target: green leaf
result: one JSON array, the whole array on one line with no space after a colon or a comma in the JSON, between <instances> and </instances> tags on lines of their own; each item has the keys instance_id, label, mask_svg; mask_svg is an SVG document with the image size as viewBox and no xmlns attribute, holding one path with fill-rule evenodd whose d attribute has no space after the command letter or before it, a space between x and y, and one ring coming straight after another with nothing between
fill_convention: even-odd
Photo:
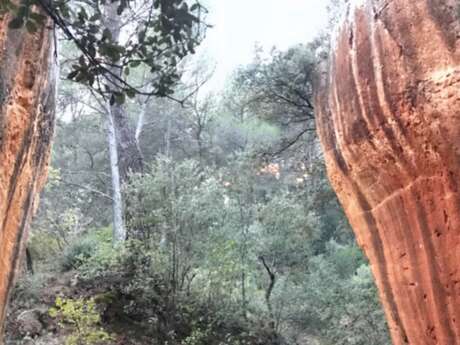
<instances>
[{"instance_id":1,"label":"green leaf","mask_svg":"<svg viewBox=\"0 0 460 345\"><path fill-rule=\"evenodd\" d=\"M88 48L88 52L90 56L94 58L96 55L96 47L95 49L94 45L90 45Z\"/></svg>"},{"instance_id":2,"label":"green leaf","mask_svg":"<svg viewBox=\"0 0 460 345\"><path fill-rule=\"evenodd\" d=\"M134 98L136 95L136 91L133 89L126 89L125 91L127 96L130 98Z\"/></svg>"},{"instance_id":3,"label":"green leaf","mask_svg":"<svg viewBox=\"0 0 460 345\"><path fill-rule=\"evenodd\" d=\"M78 17L82 19L82 20L86 20L88 19L88 15L85 9L86 8L81 7L79 13L78 12Z\"/></svg>"},{"instance_id":4,"label":"green leaf","mask_svg":"<svg viewBox=\"0 0 460 345\"><path fill-rule=\"evenodd\" d=\"M101 15L100 13L96 13L90 17L89 20L93 22L101 19Z\"/></svg>"},{"instance_id":5,"label":"green leaf","mask_svg":"<svg viewBox=\"0 0 460 345\"><path fill-rule=\"evenodd\" d=\"M121 92L118 92L114 93L115 100L118 105L122 105L125 101L126 97L125 99L125 94Z\"/></svg>"},{"instance_id":6,"label":"green leaf","mask_svg":"<svg viewBox=\"0 0 460 345\"><path fill-rule=\"evenodd\" d=\"M35 23L29 20L26 24L26 28L29 33L35 33L38 29Z\"/></svg>"},{"instance_id":7,"label":"green leaf","mask_svg":"<svg viewBox=\"0 0 460 345\"><path fill-rule=\"evenodd\" d=\"M86 60L84 55L81 55L79 59L79 61L80 65L85 66L86 66Z\"/></svg>"},{"instance_id":8,"label":"green leaf","mask_svg":"<svg viewBox=\"0 0 460 345\"><path fill-rule=\"evenodd\" d=\"M50 307L48 314L49 312L50 317L55 318L58 316L58 310L56 308L52 307L51 309Z\"/></svg>"},{"instance_id":9,"label":"green leaf","mask_svg":"<svg viewBox=\"0 0 460 345\"><path fill-rule=\"evenodd\" d=\"M30 15L30 19L32 19L38 23L43 23L46 19L47 18L46 16L39 13L33 12Z\"/></svg>"},{"instance_id":10,"label":"green leaf","mask_svg":"<svg viewBox=\"0 0 460 345\"><path fill-rule=\"evenodd\" d=\"M80 70L76 77L75 76L75 81L78 82L84 82L88 80L88 74L86 70Z\"/></svg>"},{"instance_id":11,"label":"green leaf","mask_svg":"<svg viewBox=\"0 0 460 345\"><path fill-rule=\"evenodd\" d=\"M94 84L95 80L95 75L93 73L89 73L88 76L88 83L91 87Z\"/></svg>"},{"instance_id":12,"label":"green leaf","mask_svg":"<svg viewBox=\"0 0 460 345\"><path fill-rule=\"evenodd\" d=\"M19 29L23 27L24 23L24 21L22 17L16 17L9 22L8 27L11 29Z\"/></svg>"},{"instance_id":13,"label":"green leaf","mask_svg":"<svg viewBox=\"0 0 460 345\"><path fill-rule=\"evenodd\" d=\"M141 63L141 61L139 60L135 60L131 62L130 63L130 67L134 68L139 66Z\"/></svg>"},{"instance_id":14,"label":"green leaf","mask_svg":"<svg viewBox=\"0 0 460 345\"><path fill-rule=\"evenodd\" d=\"M18 11L17 13L17 17L25 18L27 16L29 8L28 6L23 5L21 6L20 6Z\"/></svg>"},{"instance_id":15,"label":"green leaf","mask_svg":"<svg viewBox=\"0 0 460 345\"><path fill-rule=\"evenodd\" d=\"M112 35L111 31L107 28L106 27L103 31L103 35L102 33L103 38L108 38L106 39L112 40Z\"/></svg>"},{"instance_id":16,"label":"green leaf","mask_svg":"<svg viewBox=\"0 0 460 345\"><path fill-rule=\"evenodd\" d=\"M99 32L99 27L98 25L90 24L89 27L89 29L88 29L90 33L94 34L98 32Z\"/></svg>"},{"instance_id":17,"label":"green leaf","mask_svg":"<svg viewBox=\"0 0 460 345\"><path fill-rule=\"evenodd\" d=\"M120 54L116 47L117 46L111 45L106 47L106 55L110 58L112 62L116 62L120 60Z\"/></svg>"}]
</instances>

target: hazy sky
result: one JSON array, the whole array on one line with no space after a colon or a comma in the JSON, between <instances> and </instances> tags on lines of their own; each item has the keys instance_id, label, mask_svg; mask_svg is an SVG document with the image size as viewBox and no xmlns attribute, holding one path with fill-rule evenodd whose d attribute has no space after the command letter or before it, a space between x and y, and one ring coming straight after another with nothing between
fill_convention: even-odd
<instances>
[{"instance_id":1,"label":"hazy sky","mask_svg":"<svg viewBox=\"0 0 460 345\"><path fill-rule=\"evenodd\" d=\"M297 43L305 43L312 39L324 24L326 20L326 14L325 7L328 0L206 0L206 5L210 12L208 22L214 26L208 33L207 37L199 51L217 63L216 72L212 82L214 87L220 87L228 74L237 66L241 64L249 63L252 59L255 43L259 42L263 47L269 49L273 46L284 49Z\"/></svg>"}]
</instances>

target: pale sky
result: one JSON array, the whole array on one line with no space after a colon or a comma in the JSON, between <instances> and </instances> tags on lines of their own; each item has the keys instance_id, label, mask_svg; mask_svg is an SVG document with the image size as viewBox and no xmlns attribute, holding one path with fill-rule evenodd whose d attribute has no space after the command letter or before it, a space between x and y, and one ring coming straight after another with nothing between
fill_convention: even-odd
<instances>
[{"instance_id":1,"label":"pale sky","mask_svg":"<svg viewBox=\"0 0 460 345\"><path fill-rule=\"evenodd\" d=\"M324 26L327 19L325 7L328 1L324 0L206 0L205 3L210 12L207 22L215 26L209 30L206 38L198 52L205 55L217 63L215 76L212 81L213 88L220 88L228 75L239 65L251 62L256 41L268 50L274 46L285 49L298 43L306 43L313 39L320 29Z\"/></svg>"}]
</instances>

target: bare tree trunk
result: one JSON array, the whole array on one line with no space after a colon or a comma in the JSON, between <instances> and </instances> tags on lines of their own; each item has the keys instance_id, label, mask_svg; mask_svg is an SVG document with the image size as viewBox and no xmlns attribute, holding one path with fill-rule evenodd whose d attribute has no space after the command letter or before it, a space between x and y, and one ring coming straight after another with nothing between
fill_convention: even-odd
<instances>
[{"instance_id":1,"label":"bare tree trunk","mask_svg":"<svg viewBox=\"0 0 460 345\"><path fill-rule=\"evenodd\" d=\"M243 317L246 321L247 319L247 307L246 288L246 275L245 268L242 268L241 275L241 300Z\"/></svg>"},{"instance_id":2,"label":"bare tree trunk","mask_svg":"<svg viewBox=\"0 0 460 345\"><path fill-rule=\"evenodd\" d=\"M276 328L275 317L274 318L273 308L271 302L271 297L276 281L276 276L275 274L270 268L266 262L265 258L262 256L260 256L259 259L263 265L269 277L269 284L266 290L265 295L265 299L268 311L269 311L270 323L270 328L275 332Z\"/></svg>"},{"instance_id":3,"label":"bare tree trunk","mask_svg":"<svg viewBox=\"0 0 460 345\"><path fill-rule=\"evenodd\" d=\"M107 136L109 148L110 162L112 187L113 229L113 242L116 244L125 241L126 237L126 230L123 216L124 212L121 188L121 181L119 171L118 156L116 132L113 117L110 106L107 104L106 111L106 118Z\"/></svg>"},{"instance_id":4,"label":"bare tree trunk","mask_svg":"<svg viewBox=\"0 0 460 345\"><path fill-rule=\"evenodd\" d=\"M119 104L115 103L111 107L112 116L116 132L118 156L120 177L122 183L127 182L130 173L143 172L143 157L136 135L136 131L131 124L124 104ZM104 22L107 28L111 33L114 42L119 42L120 38L120 31L122 18L117 13L118 3L110 3L109 1L105 7L105 18ZM112 72L122 77L122 72L119 68L113 67Z\"/></svg>"},{"instance_id":5,"label":"bare tree trunk","mask_svg":"<svg viewBox=\"0 0 460 345\"><path fill-rule=\"evenodd\" d=\"M135 173L142 172L144 167L143 158L136 136L135 131L131 125L124 105L120 105L114 104L111 108L118 141L118 147L119 167L121 180L123 183L129 181L129 173Z\"/></svg>"},{"instance_id":6,"label":"bare tree trunk","mask_svg":"<svg viewBox=\"0 0 460 345\"><path fill-rule=\"evenodd\" d=\"M171 118L169 117L167 121L167 126L165 134L165 156L169 158L170 158L171 152L171 126L172 126L171 122Z\"/></svg>"},{"instance_id":7,"label":"bare tree trunk","mask_svg":"<svg viewBox=\"0 0 460 345\"><path fill-rule=\"evenodd\" d=\"M53 56L53 37L49 21L32 35L24 29L14 30L7 27L11 18L6 14L0 21L0 223L0 334L2 334L7 302L24 249L31 217L38 203L38 195L46 180L50 148L54 125L55 87L56 68Z\"/></svg>"},{"instance_id":8,"label":"bare tree trunk","mask_svg":"<svg viewBox=\"0 0 460 345\"><path fill-rule=\"evenodd\" d=\"M137 132L131 127L125 105L115 103L112 105L107 105L106 114L106 119L111 171L113 200L112 204L113 212L113 238L114 244L125 241L127 236L125 217L128 223L130 218L126 211L121 190L122 183L127 182L131 172L139 172L143 170L143 159L138 142ZM114 43L119 41L121 25L121 18L117 13L117 8L118 4L109 2L105 6L105 17L103 21L106 27L110 32ZM122 76L122 71L114 66L111 70L112 73Z\"/></svg>"},{"instance_id":9,"label":"bare tree trunk","mask_svg":"<svg viewBox=\"0 0 460 345\"><path fill-rule=\"evenodd\" d=\"M394 0L390 1L363 0L356 1L339 29L331 54L331 61L326 77L322 79L316 101L318 129L325 155L329 177L356 234L358 242L368 256L376 281L394 344L401 345L460 344L460 184L460 24L457 0Z\"/></svg>"},{"instance_id":10,"label":"bare tree trunk","mask_svg":"<svg viewBox=\"0 0 460 345\"><path fill-rule=\"evenodd\" d=\"M244 213L243 206L241 199L241 196L238 196L238 201L240 217L241 235L240 259L241 267L241 304L243 317L247 322L247 306L246 285L246 278L247 244L247 233L248 227Z\"/></svg>"},{"instance_id":11,"label":"bare tree trunk","mask_svg":"<svg viewBox=\"0 0 460 345\"><path fill-rule=\"evenodd\" d=\"M34 267L33 258L29 249L29 248L26 247L25 251L26 253L26 268L27 272L33 275L34 273Z\"/></svg>"},{"instance_id":12,"label":"bare tree trunk","mask_svg":"<svg viewBox=\"0 0 460 345\"><path fill-rule=\"evenodd\" d=\"M136 145L140 148L140 139L143 129L145 121L145 116L148 100L147 98L141 105L141 109L137 122L135 134Z\"/></svg>"}]
</instances>

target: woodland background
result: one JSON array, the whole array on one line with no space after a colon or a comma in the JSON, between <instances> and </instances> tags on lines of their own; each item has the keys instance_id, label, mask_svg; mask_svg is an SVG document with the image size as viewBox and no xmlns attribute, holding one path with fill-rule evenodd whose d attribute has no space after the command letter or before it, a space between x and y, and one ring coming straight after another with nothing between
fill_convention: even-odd
<instances>
[{"instance_id":1,"label":"woodland background","mask_svg":"<svg viewBox=\"0 0 460 345\"><path fill-rule=\"evenodd\" d=\"M179 344L183 345L220 344L276 344L375 345L390 343L383 315L368 263L355 243L353 234L327 179L314 121L313 88L317 65L327 57L329 34L321 34L314 42L298 44L285 51L255 48L253 62L236 70L222 91L214 92L205 87L215 67L203 58L185 58L174 69L182 77L167 84L172 89L161 95L119 94L108 104L91 88L66 78L79 58L80 52L71 42L60 38L61 77L58 97L57 126L48 183L30 234L24 271L13 293L8 319L7 344ZM124 73L130 81L141 85L152 76L147 65ZM119 193L113 188L113 148L118 147ZM113 136L105 113L111 106L117 135ZM330 7L331 26L338 16L339 6ZM115 229L117 212L123 228Z\"/></svg>"}]
</instances>

